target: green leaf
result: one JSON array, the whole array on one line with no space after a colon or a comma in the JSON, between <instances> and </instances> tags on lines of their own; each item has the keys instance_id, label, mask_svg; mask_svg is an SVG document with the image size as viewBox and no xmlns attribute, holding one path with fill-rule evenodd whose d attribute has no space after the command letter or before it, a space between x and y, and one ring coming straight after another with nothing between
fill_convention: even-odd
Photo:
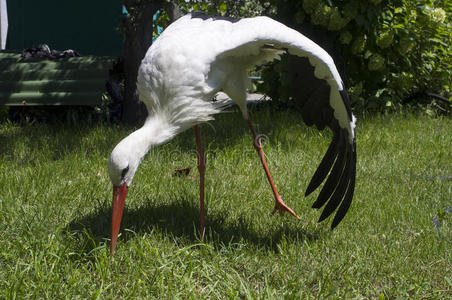
<instances>
[{"instance_id":1,"label":"green leaf","mask_svg":"<svg viewBox=\"0 0 452 300\"><path fill-rule=\"evenodd\" d=\"M405 25L403 24L396 24L392 25L392 28L397 29L401 29L405 27Z\"/></svg>"},{"instance_id":2,"label":"green leaf","mask_svg":"<svg viewBox=\"0 0 452 300\"><path fill-rule=\"evenodd\" d=\"M375 95L378 99L383 93L388 91L388 90L387 88L383 88L378 90L377 91L375 94Z\"/></svg>"},{"instance_id":3,"label":"green leaf","mask_svg":"<svg viewBox=\"0 0 452 300\"><path fill-rule=\"evenodd\" d=\"M227 10L227 4L224 2L222 2L219 6L218 8L219 12L226 12Z\"/></svg>"}]
</instances>

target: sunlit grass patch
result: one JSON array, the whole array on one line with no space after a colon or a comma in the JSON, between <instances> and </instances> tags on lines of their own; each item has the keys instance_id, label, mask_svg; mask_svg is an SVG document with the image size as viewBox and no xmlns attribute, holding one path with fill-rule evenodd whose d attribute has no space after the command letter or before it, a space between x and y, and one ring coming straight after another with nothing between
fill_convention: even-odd
<instances>
[{"instance_id":1,"label":"sunlit grass patch","mask_svg":"<svg viewBox=\"0 0 452 300\"><path fill-rule=\"evenodd\" d=\"M137 173L129 191L116 254L112 258L108 252L111 205L111 188L106 169L107 159L115 144L133 129L106 125L84 126L53 126L40 124L19 126L0 123L0 297L11 298L88 298L152 297L157 298L280 298L331 297L335 298L404 297L449 298L452 290L451 261L452 215L445 212L452 204L452 154L451 119L433 118L411 114L398 114L383 116L359 116L357 131L358 159L356 192L350 211L335 231L330 231L328 221L318 224L319 211L310 208L317 194L304 198L304 191L330 141L331 133L305 127L296 113L262 111L252 114L259 132L266 138L264 148L272 174L283 198L301 217L300 221L288 216L270 216L274 200L245 124L240 115L231 113L220 115L209 125L201 125L201 131L207 155L206 189L207 205L206 225L208 242L201 243L198 236L199 220L198 180L193 132L188 130L169 143L151 151ZM177 167L190 167L194 179L171 176Z\"/></svg>"}]
</instances>

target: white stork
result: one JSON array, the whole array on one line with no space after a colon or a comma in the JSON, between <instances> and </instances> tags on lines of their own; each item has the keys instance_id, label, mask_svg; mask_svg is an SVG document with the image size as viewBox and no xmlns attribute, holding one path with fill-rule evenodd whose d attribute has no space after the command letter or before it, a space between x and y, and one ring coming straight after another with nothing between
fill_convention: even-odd
<instances>
[{"instance_id":1,"label":"white stork","mask_svg":"<svg viewBox=\"0 0 452 300\"><path fill-rule=\"evenodd\" d=\"M350 206L354 192L356 167L355 118L352 114L347 93L333 60L328 53L312 41L298 32L268 17L238 19L210 16L199 13L190 13L168 26L147 52L139 69L137 84L140 100L147 106L148 116L143 126L122 140L113 150L108 163L109 174L114 187L111 235L111 254L115 249L127 190L142 159L151 148L166 142L190 127L194 128L198 154L198 168L200 175L200 233L204 238L204 192L205 158L201 142L198 124L211 120L215 114L220 113L225 106L224 102L211 102L212 97L222 89L238 105L254 137L254 146L258 153L276 200L274 211L287 212L297 217L293 210L284 203L277 191L265 160L259 137L254 128L246 107L246 91L249 68L277 59L284 52L309 59L317 79L325 80L330 95L324 99L309 98L300 103L303 119L309 125L315 124L319 129L328 126L333 132L332 142L306 190L307 196L328 177L313 207L320 208L327 202L318 222L325 219L337 209L332 225L332 229L341 221Z\"/></svg>"}]
</instances>

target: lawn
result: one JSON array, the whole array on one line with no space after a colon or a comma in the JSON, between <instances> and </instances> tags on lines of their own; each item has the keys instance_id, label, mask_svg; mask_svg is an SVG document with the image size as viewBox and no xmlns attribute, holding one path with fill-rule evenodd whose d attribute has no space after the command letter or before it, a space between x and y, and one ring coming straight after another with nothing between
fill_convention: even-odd
<instances>
[{"instance_id":1,"label":"lawn","mask_svg":"<svg viewBox=\"0 0 452 300\"><path fill-rule=\"evenodd\" d=\"M331 133L304 126L297 114L290 112L271 112L266 109L252 113L258 130L265 135L264 150L276 184L285 202L301 216L301 221L289 216L270 216L274 200L245 124L238 112L218 115L217 120L200 127L208 157L206 177L207 214L206 219L207 243L200 242L197 232L199 225L198 178L193 131L189 131L149 153L136 175L129 192L115 255L111 257L108 250L112 192L107 172L107 161L112 148L133 129L101 124L90 126L13 125L4 121L0 123L0 299L45 298L49 299L76 298L244 298L418 298L441 299L452 297L452 215L444 212L452 203L452 119L445 117L432 118L418 113L402 113L372 116L358 115L357 136L358 157L356 193L349 213L334 231L329 230L331 219L317 224L320 211L310 208L318 192L305 199L304 191L330 141ZM173 169L190 166L192 178L173 177ZM434 217L439 216L439 227L434 225Z\"/></svg>"}]
</instances>

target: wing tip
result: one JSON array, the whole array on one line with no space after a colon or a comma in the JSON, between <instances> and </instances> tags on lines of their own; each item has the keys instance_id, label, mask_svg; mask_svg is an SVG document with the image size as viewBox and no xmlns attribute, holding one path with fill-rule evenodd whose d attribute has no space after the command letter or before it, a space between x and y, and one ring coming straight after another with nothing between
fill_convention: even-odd
<instances>
[{"instance_id":1,"label":"wing tip","mask_svg":"<svg viewBox=\"0 0 452 300\"><path fill-rule=\"evenodd\" d=\"M339 170L333 166L326 182L316 201L313 203L312 208L320 209L323 205L327 204L317 222L322 222L330 216L336 211L335 216L331 225L332 230L340 223L347 213L352 201L354 193L356 173L356 144L353 139L353 143L346 142L348 138L347 134L341 134L342 139L342 143L338 143L345 147L337 150L343 152L337 156L346 155L344 166L343 163ZM308 186L306 193L312 192L312 187ZM339 129L343 132L347 131L344 129ZM337 161L333 164L336 165Z\"/></svg>"},{"instance_id":2,"label":"wing tip","mask_svg":"<svg viewBox=\"0 0 452 300\"><path fill-rule=\"evenodd\" d=\"M344 198L340 204L335 216L331 225L331 229L333 230L343 219L347 213L351 205L351 203L353 199L356 182L356 150L354 146L353 149L351 162L352 164L349 184L345 193Z\"/></svg>"}]
</instances>

